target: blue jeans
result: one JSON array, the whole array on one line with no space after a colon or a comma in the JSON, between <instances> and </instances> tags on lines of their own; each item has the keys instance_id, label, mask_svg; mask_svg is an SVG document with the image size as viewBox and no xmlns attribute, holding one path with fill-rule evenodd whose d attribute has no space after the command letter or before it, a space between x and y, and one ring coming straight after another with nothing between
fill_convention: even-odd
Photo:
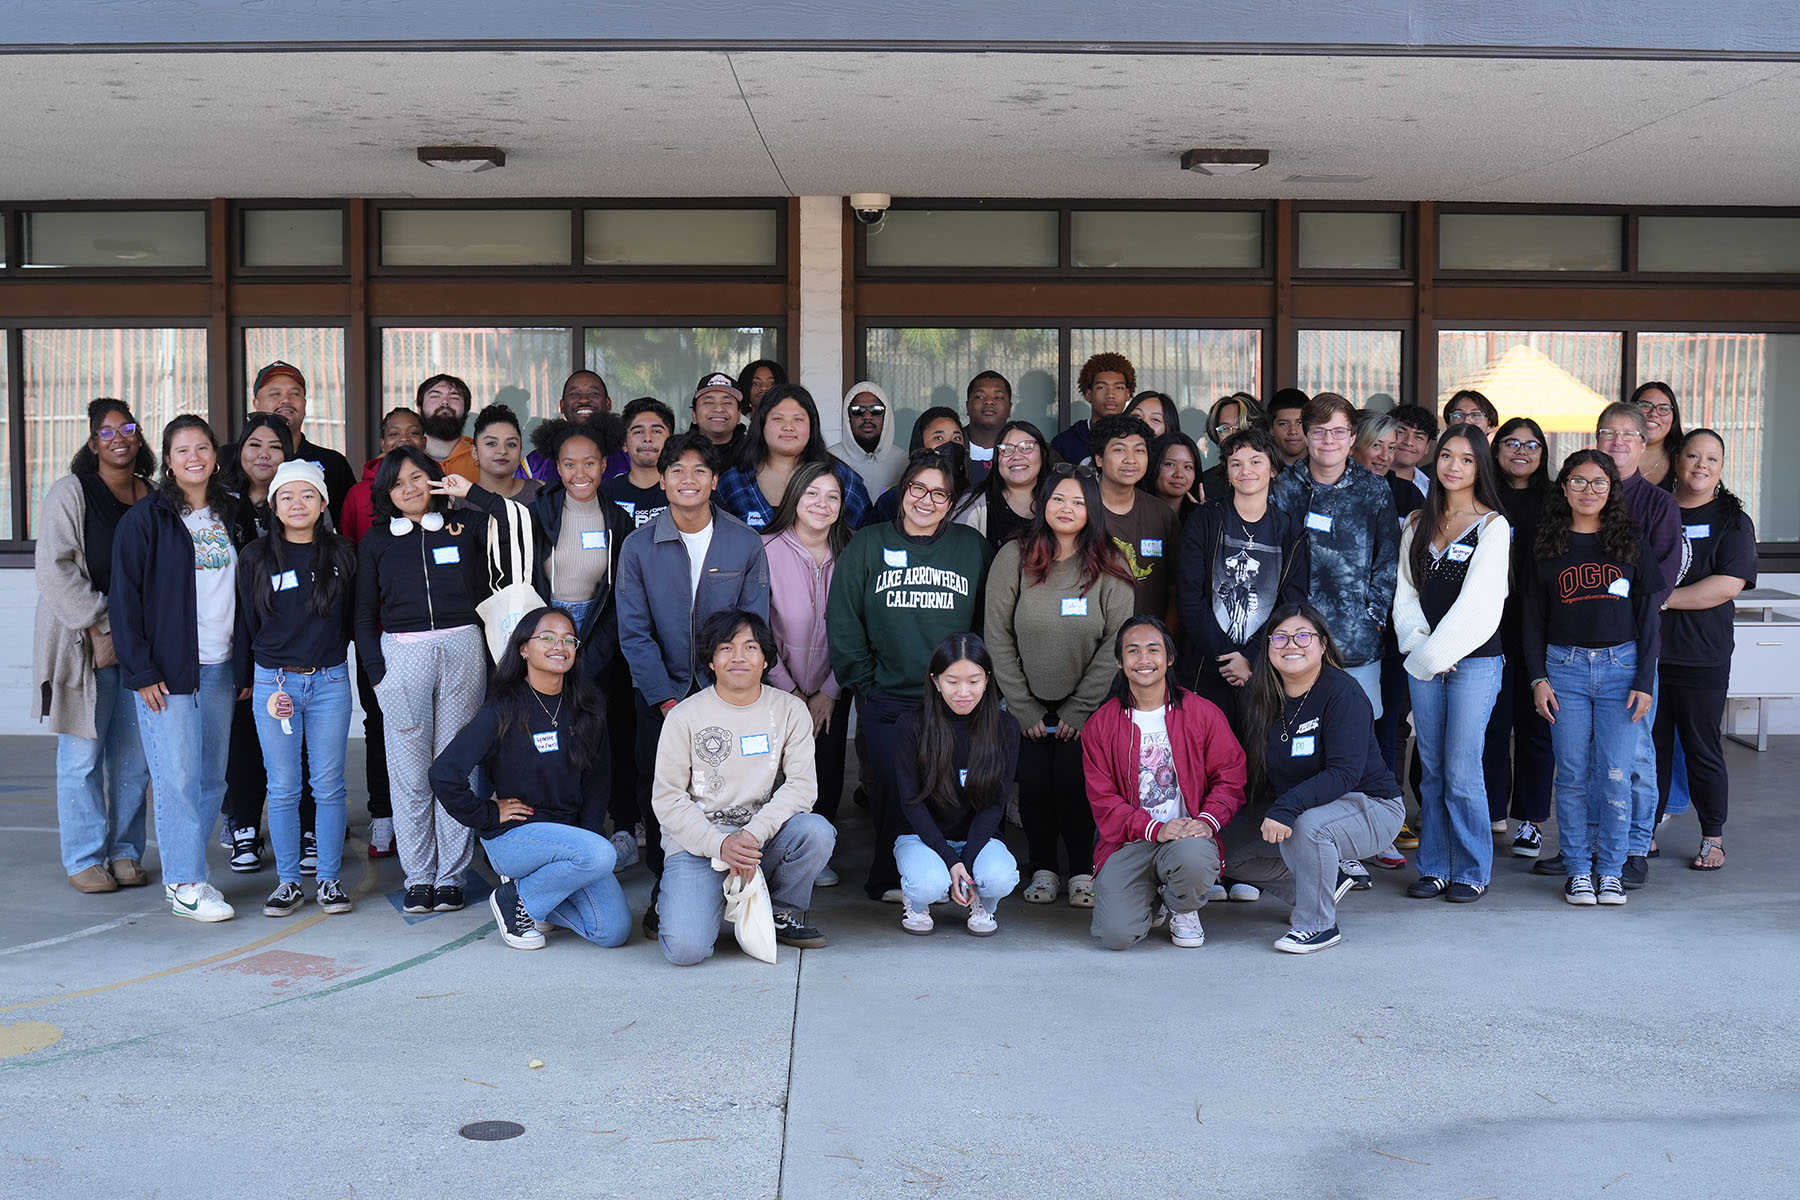
<instances>
[{"instance_id":1,"label":"blue jeans","mask_svg":"<svg viewBox=\"0 0 1800 1200\"><path fill-rule=\"evenodd\" d=\"M1660 697L1659 677L1653 679L1651 708L1634 729L1637 740L1631 771L1631 811L1628 854L1632 856L1647 856L1653 838L1659 793L1653 730Z\"/></svg>"},{"instance_id":2,"label":"blue jeans","mask_svg":"<svg viewBox=\"0 0 1800 1200\"><path fill-rule=\"evenodd\" d=\"M1627 855L1632 809L1632 768L1639 732L1631 721L1626 702L1636 670L1636 645L1624 643L1598 649L1553 645L1546 648L1547 677L1558 705L1551 731L1556 760L1556 805L1560 845L1568 875L1592 874L1620 876Z\"/></svg>"},{"instance_id":3,"label":"blue jeans","mask_svg":"<svg viewBox=\"0 0 1800 1200\"><path fill-rule=\"evenodd\" d=\"M267 774L268 825L280 882L300 882L301 832L300 806L304 745L316 811L315 830L318 852L317 879L339 880L346 823L345 761L351 710L351 683L347 663L303 675L256 666L251 706ZM291 696L294 712L286 727L268 712L269 698L279 689Z\"/></svg>"},{"instance_id":4,"label":"blue jeans","mask_svg":"<svg viewBox=\"0 0 1800 1200\"><path fill-rule=\"evenodd\" d=\"M909 833L895 839L894 854L901 877L901 889L916 909L945 900L949 894L951 879L949 868L937 852L925 844L917 835ZM971 873L977 891L990 912L1019 885L1020 875L1015 859L1001 840L995 836L989 840L975 857ZM950 849L960 856L967 842L950 841Z\"/></svg>"},{"instance_id":5,"label":"blue jeans","mask_svg":"<svg viewBox=\"0 0 1800 1200\"><path fill-rule=\"evenodd\" d=\"M665 857L657 905L659 920L658 942L667 960L677 965L694 965L711 956L719 933L724 909L723 887L726 873L712 869L711 859L676 850ZM762 867L775 912L799 913L809 907L814 880L827 863L835 845L836 831L828 820L816 813L806 812L793 815L763 847Z\"/></svg>"},{"instance_id":6,"label":"blue jeans","mask_svg":"<svg viewBox=\"0 0 1800 1200\"><path fill-rule=\"evenodd\" d=\"M1384 710L1381 685L1382 663L1379 658L1374 661L1356 666L1347 666L1343 668L1359 685L1371 704L1373 718L1378 720L1382 717Z\"/></svg>"},{"instance_id":7,"label":"blue jeans","mask_svg":"<svg viewBox=\"0 0 1800 1200\"><path fill-rule=\"evenodd\" d=\"M120 668L115 665L96 670L95 739L65 734L57 736L57 807L62 857L66 873L72 876L90 867L125 858L141 862L145 846L146 796L150 779L138 728L136 704L121 700Z\"/></svg>"},{"instance_id":8,"label":"blue jeans","mask_svg":"<svg viewBox=\"0 0 1800 1200\"><path fill-rule=\"evenodd\" d=\"M491 866L514 881L522 902L534 921L551 920L600 946L617 947L629 938L632 917L621 886L613 874L617 853L607 839L584 828L552 822L534 821L511 825L500 835L482 840Z\"/></svg>"},{"instance_id":9,"label":"blue jeans","mask_svg":"<svg viewBox=\"0 0 1800 1200\"><path fill-rule=\"evenodd\" d=\"M1419 845L1415 861L1421 875L1485 887L1490 881L1493 847L1483 759L1487 724L1499 691L1505 660L1497 656L1463 658L1453 670L1424 681L1407 676L1421 761Z\"/></svg>"},{"instance_id":10,"label":"blue jeans","mask_svg":"<svg viewBox=\"0 0 1800 1200\"><path fill-rule=\"evenodd\" d=\"M162 713L152 713L140 695L135 697L139 729L155 795L154 818L164 884L198 883L207 881L206 847L221 812L227 768L231 719L237 690L232 662L200 666L196 693L167 695Z\"/></svg>"}]
</instances>

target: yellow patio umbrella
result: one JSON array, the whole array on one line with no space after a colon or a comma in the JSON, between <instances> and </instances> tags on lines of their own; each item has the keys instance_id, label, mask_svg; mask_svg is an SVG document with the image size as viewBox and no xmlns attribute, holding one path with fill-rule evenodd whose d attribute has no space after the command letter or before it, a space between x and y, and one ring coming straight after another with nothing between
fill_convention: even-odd
<instances>
[{"instance_id":1,"label":"yellow patio umbrella","mask_svg":"<svg viewBox=\"0 0 1800 1200\"><path fill-rule=\"evenodd\" d=\"M1476 375L1443 390L1439 398L1439 408L1459 389L1478 390L1494 404L1502 421L1515 416L1530 416L1548 433L1593 433L1599 413L1610 401L1579 380L1540 351L1522 343L1511 348Z\"/></svg>"}]
</instances>

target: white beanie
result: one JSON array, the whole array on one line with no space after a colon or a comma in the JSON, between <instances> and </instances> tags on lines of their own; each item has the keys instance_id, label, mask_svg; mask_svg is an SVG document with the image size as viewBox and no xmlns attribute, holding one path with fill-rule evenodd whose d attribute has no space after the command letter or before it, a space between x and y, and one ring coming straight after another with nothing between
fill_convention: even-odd
<instances>
[{"instance_id":1,"label":"white beanie","mask_svg":"<svg viewBox=\"0 0 1800 1200\"><path fill-rule=\"evenodd\" d=\"M330 498L322 469L318 464L305 460L288 460L279 466L269 486L268 497L272 503L284 485L297 482L308 484L314 488L322 499L328 503Z\"/></svg>"}]
</instances>

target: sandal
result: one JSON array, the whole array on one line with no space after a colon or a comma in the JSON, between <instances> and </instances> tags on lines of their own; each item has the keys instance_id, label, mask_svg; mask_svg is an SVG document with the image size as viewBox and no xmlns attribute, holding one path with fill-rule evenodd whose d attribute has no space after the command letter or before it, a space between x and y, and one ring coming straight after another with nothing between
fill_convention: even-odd
<instances>
[{"instance_id":1,"label":"sandal","mask_svg":"<svg viewBox=\"0 0 1800 1200\"><path fill-rule=\"evenodd\" d=\"M1698 871L1719 871L1725 865L1722 841L1714 838L1704 838L1695 859L1689 863L1690 869ZM1709 864L1709 856L1714 851L1718 851L1719 861L1715 864Z\"/></svg>"}]
</instances>

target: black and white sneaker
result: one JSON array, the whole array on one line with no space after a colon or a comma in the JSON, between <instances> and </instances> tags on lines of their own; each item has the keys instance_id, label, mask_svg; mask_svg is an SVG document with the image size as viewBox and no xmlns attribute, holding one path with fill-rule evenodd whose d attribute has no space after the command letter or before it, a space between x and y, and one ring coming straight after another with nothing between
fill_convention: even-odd
<instances>
[{"instance_id":1,"label":"black and white sneaker","mask_svg":"<svg viewBox=\"0 0 1800 1200\"><path fill-rule=\"evenodd\" d=\"M821 948L828 945L828 939L817 929L804 924L802 913L778 910L774 914L774 924L777 941L782 944L802 948Z\"/></svg>"},{"instance_id":2,"label":"black and white sneaker","mask_svg":"<svg viewBox=\"0 0 1800 1200\"><path fill-rule=\"evenodd\" d=\"M1596 897L1592 877L1586 873L1567 877L1564 891L1566 903L1577 906L1592 906L1596 904Z\"/></svg>"},{"instance_id":3,"label":"black and white sneaker","mask_svg":"<svg viewBox=\"0 0 1800 1200\"><path fill-rule=\"evenodd\" d=\"M1530 821L1522 821L1512 841L1511 852L1513 856L1535 859L1541 854L1541 832L1536 824Z\"/></svg>"},{"instance_id":4,"label":"black and white sneaker","mask_svg":"<svg viewBox=\"0 0 1800 1200\"><path fill-rule=\"evenodd\" d=\"M1340 865L1341 873L1350 877L1353 881L1352 890L1370 890L1373 886L1372 879L1368 870L1359 860L1341 860Z\"/></svg>"},{"instance_id":5,"label":"black and white sneaker","mask_svg":"<svg viewBox=\"0 0 1800 1200\"><path fill-rule=\"evenodd\" d=\"M522 950L532 950L544 948L545 938L525 908L514 883L509 880L501 884L489 895L489 905L504 943L509 947Z\"/></svg>"},{"instance_id":6,"label":"black and white sneaker","mask_svg":"<svg viewBox=\"0 0 1800 1200\"><path fill-rule=\"evenodd\" d=\"M459 911L466 906L464 891L460 886L451 885L432 888L433 896L432 910L436 912L448 912Z\"/></svg>"},{"instance_id":7,"label":"black and white sneaker","mask_svg":"<svg viewBox=\"0 0 1800 1200\"><path fill-rule=\"evenodd\" d=\"M411 885L406 888L402 911L407 914L426 914L433 910L434 890L431 885L419 884L421 885Z\"/></svg>"},{"instance_id":8,"label":"black and white sneaker","mask_svg":"<svg viewBox=\"0 0 1800 1200\"><path fill-rule=\"evenodd\" d=\"M1478 901L1485 895L1486 885L1479 885L1462 882L1452 882L1448 888L1446 898L1450 903L1473 903Z\"/></svg>"},{"instance_id":9,"label":"black and white sneaker","mask_svg":"<svg viewBox=\"0 0 1800 1200\"><path fill-rule=\"evenodd\" d=\"M353 903L342 889L338 880L321 880L317 888L317 900L323 912L330 914L343 914L353 911Z\"/></svg>"},{"instance_id":10,"label":"black and white sneaker","mask_svg":"<svg viewBox=\"0 0 1800 1200\"><path fill-rule=\"evenodd\" d=\"M1422 876L1407 887L1406 894L1412 898L1436 898L1444 895L1450 885L1445 879L1433 876Z\"/></svg>"},{"instance_id":11,"label":"black and white sneaker","mask_svg":"<svg viewBox=\"0 0 1800 1200\"><path fill-rule=\"evenodd\" d=\"M303 832L302 837L301 855L299 866L300 873L304 876L316 876L318 860L317 838L313 832Z\"/></svg>"},{"instance_id":12,"label":"black and white sneaker","mask_svg":"<svg viewBox=\"0 0 1800 1200\"><path fill-rule=\"evenodd\" d=\"M1626 885L1619 876L1601 876L1598 889L1597 904L1605 906L1615 906L1627 904Z\"/></svg>"},{"instance_id":13,"label":"black and white sneaker","mask_svg":"<svg viewBox=\"0 0 1800 1200\"><path fill-rule=\"evenodd\" d=\"M230 860L231 870L237 873L253 873L263 869L262 855L263 841L256 827L241 827L232 832L232 856Z\"/></svg>"},{"instance_id":14,"label":"black and white sneaker","mask_svg":"<svg viewBox=\"0 0 1800 1200\"><path fill-rule=\"evenodd\" d=\"M1341 933L1336 925L1328 929L1308 934L1298 930L1291 930L1276 941L1273 945L1277 951L1294 954L1308 954L1334 946L1341 941Z\"/></svg>"},{"instance_id":15,"label":"black and white sneaker","mask_svg":"<svg viewBox=\"0 0 1800 1200\"><path fill-rule=\"evenodd\" d=\"M302 907L305 901L305 894L297 882L284 882L271 894L265 903L263 910L264 916L280 918L292 915Z\"/></svg>"}]
</instances>

